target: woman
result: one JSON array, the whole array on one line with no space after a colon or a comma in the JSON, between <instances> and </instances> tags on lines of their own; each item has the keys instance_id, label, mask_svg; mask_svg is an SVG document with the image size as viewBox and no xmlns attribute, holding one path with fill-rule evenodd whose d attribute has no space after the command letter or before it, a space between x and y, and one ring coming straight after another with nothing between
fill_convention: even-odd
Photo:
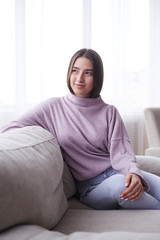
<instances>
[{"instance_id":1,"label":"woman","mask_svg":"<svg viewBox=\"0 0 160 240\"><path fill-rule=\"evenodd\" d=\"M98 209L132 208L139 209L160 209L160 192L157 186L160 185L160 178L152 174L140 171L136 163L135 156L131 147L126 129L122 120L116 108L103 102L101 98L100 93L103 83L103 65L100 57L93 49L81 49L75 53L71 59L67 76L67 82L70 93L62 98L53 98L43 102L30 111L25 114L16 121L12 122L1 130L3 132L14 128L35 125L41 126L52 133L61 147L63 156L65 161L68 165L75 180L79 199L85 204L93 208Z\"/></svg>"}]
</instances>

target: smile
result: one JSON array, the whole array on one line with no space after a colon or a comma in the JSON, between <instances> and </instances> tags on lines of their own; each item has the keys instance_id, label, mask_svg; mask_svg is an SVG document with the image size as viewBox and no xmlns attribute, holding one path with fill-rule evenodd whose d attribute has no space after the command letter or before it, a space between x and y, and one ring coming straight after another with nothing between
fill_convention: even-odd
<instances>
[{"instance_id":1,"label":"smile","mask_svg":"<svg viewBox=\"0 0 160 240\"><path fill-rule=\"evenodd\" d=\"M78 88L83 88L85 86L81 84L76 84L74 85Z\"/></svg>"}]
</instances>

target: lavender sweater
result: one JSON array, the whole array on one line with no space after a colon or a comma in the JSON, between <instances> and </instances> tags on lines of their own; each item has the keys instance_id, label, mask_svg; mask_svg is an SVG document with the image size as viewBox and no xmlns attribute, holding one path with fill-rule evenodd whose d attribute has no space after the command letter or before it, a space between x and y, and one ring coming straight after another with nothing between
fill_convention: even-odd
<instances>
[{"instance_id":1,"label":"lavender sweater","mask_svg":"<svg viewBox=\"0 0 160 240\"><path fill-rule=\"evenodd\" d=\"M100 96L96 99L86 98L80 98L70 93L66 96L61 98L52 98L43 102L25 114L15 121L13 121L9 124L1 129L1 133L14 128L18 128L26 126L37 125L41 126L52 133L58 142L62 149L62 152L64 159L68 165L75 179L81 181L89 179L103 172L111 166L120 173L125 175L128 173L135 173L142 177L141 172L138 167L135 160L135 156L130 144L127 132L123 122L117 110L114 106L110 105L104 103Z\"/></svg>"}]
</instances>

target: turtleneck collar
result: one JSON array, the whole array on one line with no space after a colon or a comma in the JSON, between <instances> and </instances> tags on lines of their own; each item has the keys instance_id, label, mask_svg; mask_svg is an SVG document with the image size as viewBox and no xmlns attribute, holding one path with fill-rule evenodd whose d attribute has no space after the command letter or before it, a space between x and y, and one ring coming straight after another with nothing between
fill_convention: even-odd
<instances>
[{"instance_id":1,"label":"turtleneck collar","mask_svg":"<svg viewBox=\"0 0 160 240\"><path fill-rule=\"evenodd\" d=\"M87 98L79 97L74 95L70 92L64 97L72 103L83 107L85 107L92 106L96 104L96 105L101 102L102 102L101 96L100 96L96 98Z\"/></svg>"}]
</instances>

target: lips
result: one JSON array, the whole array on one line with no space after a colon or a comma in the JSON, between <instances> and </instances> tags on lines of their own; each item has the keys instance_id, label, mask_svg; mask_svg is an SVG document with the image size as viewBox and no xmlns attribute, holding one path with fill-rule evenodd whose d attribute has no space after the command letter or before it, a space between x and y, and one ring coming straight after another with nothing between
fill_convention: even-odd
<instances>
[{"instance_id":1,"label":"lips","mask_svg":"<svg viewBox=\"0 0 160 240\"><path fill-rule=\"evenodd\" d=\"M78 88L83 88L85 86L81 84L76 84L74 85Z\"/></svg>"}]
</instances>

